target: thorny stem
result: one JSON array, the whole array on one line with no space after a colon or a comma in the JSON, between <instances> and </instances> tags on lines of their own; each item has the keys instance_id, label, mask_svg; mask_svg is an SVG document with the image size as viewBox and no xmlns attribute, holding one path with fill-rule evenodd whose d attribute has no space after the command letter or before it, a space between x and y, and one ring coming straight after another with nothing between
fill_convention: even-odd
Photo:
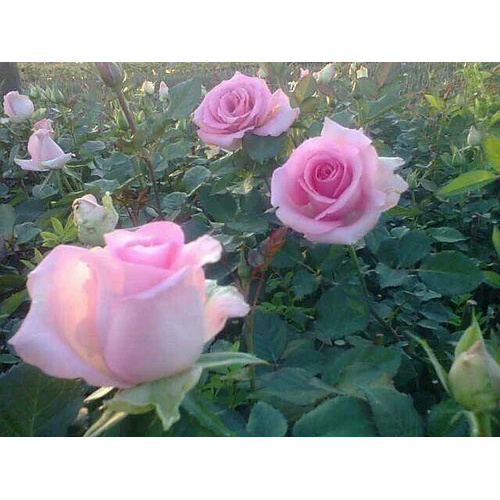
<instances>
[{"instance_id":1,"label":"thorny stem","mask_svg":"<svg viewBox=\"0 0 500 500\"><path fill-rule=\"evenodd\" d=\"M356 254L356 251L353 245L349 245L349 252L351 260L354 265L368 306L373 317L389 332L397 339L398 335L396 331L391 327L391 325L382 318L375 309L369 293L367 287L360 265L359 261Z\"/></svg>"}]
</instances>

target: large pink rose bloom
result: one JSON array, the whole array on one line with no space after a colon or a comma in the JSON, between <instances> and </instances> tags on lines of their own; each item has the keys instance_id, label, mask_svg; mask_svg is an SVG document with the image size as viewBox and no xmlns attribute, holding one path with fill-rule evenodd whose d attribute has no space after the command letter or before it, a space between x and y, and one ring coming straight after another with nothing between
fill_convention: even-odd
<instances>
[{"instance_id":1,"label":"large pink rose bloom","mask_svg":"<svg viewBox=\"0 0 500 500\"><path fill-rule=\"evenodd\" d=\"M280 89L272 94L264 80L259 78L247 76L237 72L231 79L222 82L207 93L202 103L194 112L194 122L199 127L198 135L206 144L218 146L227 150L237 149L241 144L241 139L248 130L259 136L279 136L289 128L299 115L299 108L291 109L288 96Z\"/></svg>"},{"instance_id":2,"label":"large pink rose bloom","mask_svg":"<svg viewBox=\"0 0 500 500\"><path fill-rule=\"evenodd\" d=\"M15 158L15 163L25 170L38 171L46 171L52 169L62 168L72 157L71 153L65 154L58 144L51 138L52 133L50 124L44 123L44 128L40 128L30 136L28 143L28 152L31 156L31 160L26 160Z\"/></svg>"},{"instance_id":3,"label":"large pink rose bloom","mask_svg":"<svg viewBox=\"0 0 500 500\"><path fill-rule=\"evenodd\" d=\"M408 188L408 184L393 171L405 162L400 158L387 158L378 156L369 138L364 135L361 130L348 129L326 118L321 135L303 142L292 154L285 164L274 171L271 186L271 204L277 208L276 215L284 224L301 233L308 239L315 242L338 244L352 244L362 237L376 225L381 213L396 205L402 193Z\"/></svg>"},{"instance_id":4,"label":"large pink rose bloom","mask_svg":"<svg viewBox=\"0 0 500 500\"><path fill-rule=\"evenodd\" d=\"M181 227L171 222L154 222L141 227L138 231L117 230L105 235L106 247L91 250L63 244L52 250L29 276L27 286L32 301L30 310L20 329L10 341L24 361L38 367L49 375L62 378L82 378L92 385L99 386L129 387L182 372L194 364L202 352L204 344L222 330L228 317L242 317L248 313L249 307L234 287L214 287L214 282L205 280L202 265L219 261L222 249L219 241L205 235L186 245Z\"/></svg>"},{"instance_id":5,"label":"large pink rose bloom","mask_svg":"<svg viewBox=\"0 0 500 500\"><path fill-rule=\"evenodd\" d=\"M28 96L20 94L18 91L11 91L4 96L3 105L5 114L14 122L20 122L29 119L34 112L34 107L33 103Z\"/></svg>"}]
</instances>

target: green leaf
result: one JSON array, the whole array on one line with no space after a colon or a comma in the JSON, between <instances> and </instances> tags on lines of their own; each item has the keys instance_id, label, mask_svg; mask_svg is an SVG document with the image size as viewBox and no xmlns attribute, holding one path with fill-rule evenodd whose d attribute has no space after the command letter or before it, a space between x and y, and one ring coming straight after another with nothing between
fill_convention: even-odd
<instances>
[{"instance_id":1,"label":"green leaf","mask_svg":"<svg viewBox=\"0 0 500 500\"><path fill-rule=\"evenodd\" d=\"M493 232L492 235L492 241L499 259L500 259L500 230L498 226L494 226Z\"/></svg>"},{"instance_id":2,"label":"green leaf","mask_svg":"<svg viewBox=\"0 0 500 500\"><path fill-rule=\"evenodd\" d=\"M490 286L494 288L500 289L500 275L497 273L493 271L483 271L483 274L484 282Z\"/></svg>"},{"instance_id":3,"label":"green leaf","mask_svg":"<svg viewBox=\"0 0 500 500\"><path fill-rule=\"evenodd\" d=\"M292 281L292 285L291 289L295 295L297 299L301 299L311 294L316 290L318 286L318 282L315 275L313 273L303 270L298 270L294 276Z\"/></svg>"},{"instance_id":4,"label":"green leaf","mask_svg":"<svg viewBox=\"0 0 500 500\"><path fill-rule=\"evenodd\" d=\"M167 112L170 118L178 120L189 117L189 116L201 99L201 80L198 78L193 78L185 82L180 83L169 89L170 104Z\"/></svg>"},{"instance_id":5,"label":"green leaf","mask_svg":"<svg viewBox=\"0 0 500 500\"><path fill-rule=\"evenodd\" d=\"M218 368L223 366L264 364L265 361L256 357L251 354L243 352L224 352L220 351L218 352L214 352L202 354L196 363L195 367L206 368Z\"/></svg>"},{"instance_id":6,"label":"green leaf","mask_svg":"<svg viewBox=\"0 0 500 500\"><path fill-rule=\"evenodd\" d=\"M310 412L302 416L296 423L293 429L294 436L299 437L368 437L377 436L377 429L372 417L369 405L365 402L359 399L351 397L336 397L326 401Z\"/></svg>"},{"instance_id":7,"label":"green leaf","mask_svg":"<svg viewBox=\"0 0 500 500\"><path fill-rule=\"evenodd\" d=\"M403 236L401 238L398 243L398 255L397 259L399 267L410 267L423 258L429 253L431 241L423 230L411 231Z\"/></svg>"},{"instance_id":8,"label":"green leaf","mask_svg":"<svg viewBox=\"0 0 500 500\"><path fill-rule=\"evenodd\" d=\"M388 112L402 104L405 101L394 96L389 95L385 95L379 99L375 101L370 102L368 108L367 112L364 118L365 121L372 121L379 118Z\"/></svg>"},{"instance_id":9,"label":"green leaf","mask_svg":"<svg viewBox=\"0 0 500 500\"><path fill-rule=\"evenodd\" d=\"M106 149L106 146L104 142L100 141L87 141L80 146L80 153L84 153L91 154L96 152L101 151Z\"/></svg>"},{"instance_id":10,"label":"green leaf","mask_svg":"<svg viewBox=\"0 0 500 500\"><path fill-rule=\"evenodd\" d=\"M324 334L333 339L338 339L348 335L365 329L369 321L369 310L364 296L360 287L352 285L338 285L323 293L320 299L316 305L316 309L318 313L318 319L315 326Z\"/></svg>"},{"instance_id":11,"label":"green leaf","mask_svg":"<svg viewBox=\"0 0 500 500\"><path fill-rule=\"evenodd\" d=\"M315 93L317 89L317 84L315 79L312 75L308 75L298 81L294 89L293 95L296 100L298 104L300 104Z\"/></svg>"},{"instance_id":12,"label":"green leaf","mask_svg":"<svg viewBox=\"0 0 500 500\"><path fill-rule=\"evenodd\" d=\"M432 408L427 419L428 435L432 437L464 437L468 435L468 424L464 414L463 408L453 400L449 399L440 403Z\"/></svg>"},{"instance_id":13,"label":"green leaf","mask_svg":"<svg viewBox=\"0 0 500 500\"><path fill-rule=\"evenodd\" d=\"M247 425L247 430L250 435L257 437L282 437L286 434L288 426L287 421L280 411L277 410L267 403L260 401L253 406L251 411Z\"/></svg>"},{"instance_id":14,"label":"green leaf","mask_svg":"<svg viewBox=\"0 0 500 500\"><path fill-rule=\"evenodd\" d=\"M408 207L396 206L387 211L387 215L388 214L392 216L407 217L411 217L419 215L423 212L419 209L415 207Z\"/></svg>"},{"instance_id":15,"label":"green leaf","mask_svg":"<svg viewBox=\"0 0 500 500\"><path fill-rule=\"evenodd\" d=\"M158 415L165 431L169 429L180 418L179 407L186 393L196 385L201 375L202 368L196 367L189 370L173 376L164 378L119 391L111 400L106 401L106 407L112 411L119 413L123 412L127 414L138 414L145 413L154 409Z\"/></svg>"},{"instance_id":16,"label":"green leaf","mask_svg":"<svg viewBox=\"0 0 500 500\"><path fill-rule=\"evenodd\" d=\"M254 351L257 356L268 361L276 363L285 350L287 342L287 337L288 329L286 324L276 313L268 313L261 310L257 309L254 316L253 336L254 342Z\"/></svg>"},{"instance_id":17,"label":"green leaf","mask_svg":"<svg viewBox=\"0 0 500 500\"><path fill-rule=\"evenodd\" d=\"M0 317L4 315L9 316L28 298L28 294L27 290L21 290L11 295L2 302L0 304Z\"/></svg>"},{"instance_id":18,"label":"green leaf","mask_svg":"<svg viewBox=\"0 0 500 500\"><path fill-rule=\"evenodd\" d=\"M205 212L209 215L217 222L224 222L233 220L238 208L235 197L230 194L212 195L209 194L210 188L205 188L199 190L199 200Z\"/></svg>"},{"instance_id":19,"label":"green leaf","mask_svg":"<svg viewBox=\"0 0 500 500\"><path fill-rule=\"evenodd\" d=\"M382 262L379 262L374 270L377 272L381 288L385 288L397 286L401 286L406 280L408 276L407 272L403 270L396 270L391 268Z\"/></svg>"},{"instance_id":20,"label":"green leaf","mask_svg":"<svg viewBox=\"0 0 500 500\"><path fill-rule=\"evenodd\" d=\"M262 164L266 161L279 155L283 148L286 138L286 134L283 134L277 137L267 136L259 136L247 132L243 138L243 150L255 161Z\"/></svg>"},{"instance_id":21,"label":"green leaf","mask_svg":"<svg viewBox=\"0 0 500 500\"><path fill-rule=\"evenodd\" d=\"M170 160L184 158L190 155L193 144L192 142L183 140L168 144L163 148L163 158L166 160Z\"/></svg>"},{"instance_id":22,"label":"green leaf","mask_svg":"<svg viewBox=\"0 0 500 500\"><path fill-rule=\"evenodd\" d=\"M466 329L459 341L455 349L454 355L456 359L461 353L466 351L472 347L476 342L483 340L482 332L473 311L471 325Z\"/></svg>"},{"instance_id":23,"label":"green leaf","mask_svg":"<svg viewBox=\"0 0 500 500\"><path fill-rule=\"evenodd\" d=\"M433 108L439 111L443 109L445 105L444 101L440 98L440 97L428 94L425 94L424 97Z\"/></svg>"},{"instance_id":24,"label":"green leaf","mask_svg":"<svg viewBox=\"0 0 500 500\"><path fill-rule=\"evenodd\" d=\"M245 214L237 217L234 221L228 222L225 224L231 229L243 233L247 233L252 234L256 233L260 234L264 233L268 230L269 224L266 218L262 217L257 217Z\"/></svg>"},{"instance_id":25,"label":"green leaf","mask_svg":"<svg viewBox=\"0 0 500 500\"><path fill-rule=\"evenodd\" d=\"M262 399L266 397L276 397L287 402L298 405L309 405L334 393L335 390L310 374L310 372L300 368L280 368L282 369L262 375L258 381L258 389L256 393L257 397Z\"/></svg>"},{"instance_id":26,"label":"green leaf","mask_svg":"<svg viewBox=\"0 0 500 500\"><path fill-rule=\"evenodd\" d=\"M328 364L322 379L341 392L356 396L363 397L362 387L389 387L392 383L392 379L396 374L399 368L401 361L401 354L396 348L388 348L380 346L369 345L355 347L344 351L335 357L333 361Z\"/></svg>"},{"instance_id":27,"label":"green leaf","mask_svg":"<svg viewBox=\"0 0 500 500\"><path fill-rule=\"evenodd\" d=\"M381 436L386 437L394 436L397 437L415 437L423 435L423 430L422 419L413 406L413 402L410 396L401 393L393 389L377 388L365 389L365 394L372 409L375 422Z\"/></svg>"},{"instance_id":28,"label":"green leaf","mask_svg":"<svg viewBox=\"0 0 500 500\"><path fill-rule=\"evenodd\" d=\"M187 194L182 192L172 192L163 197L161 201L161 206L163 210L171 211L178 210L182 208L186 202L187 198Z\"/></svg>"},{"instance_id":29,"label":"green leaf","mask_svg":"<svg viewBox=\"0 0 500 500\"><path fill-rule=\"evenodd\" d=\"M473 191L479 189L492 182L498 177L492 172L484 170L476 170L474 171L470 171L462 174L448 183L434 194L438 195L436 196L445 197L455 196L469 191Z\"/></svg>"},{"instance_id":30,"label":"green leaf","mask_svg":"<svg viewBox=\"0 0 500 500\"><path fill-rule=\"evenodd\" d=\"M181 405L183 409L187 411L191 415L204 427L219 436L230 437L235 435L222 421L215 413L212 409L194 390L185 395Z\"/></svg>"},{"instance_id":31,"label":"green leaf","mask_svg":"<svg viewBox=\"0 0 500 500\"><path fill-rule=\"evenodd\" d=\"M65 436L69 426L75 418L83 401L83 393L79 382L72 380L66 380L49 377L35 367L22 363L12 368L5 374L0 377L0 436Z\"/></svg>"},{"instance_id":32,"label":"green leaf","mask_svg":"<svg viewBox=\"0 0 500 500\"><path fill-rule=\"evenodd\" d=\"M488 136L484 141L483 145L486 156L489 162L497 172L500 172L500 138L493 136Z\"/></svg>"},{"instance_id":33,"label":"green leaf","mask_svg":"<svg viewBox=\"0 0 500 500\"><path fill-rule=\"evenodd\" d=\"M428 230L428 232L432 238L433 238L437 241L445 243L452 243L460 241L463 241L467 239L464 235L457 230L451 227L440 227L438 228L432 228Z\"/></svg>"},{"instance_id":34,"label":"green leaf","mask_svg":"<svg viewBox=\"0 0 500 500\"><path fill-rule=\"evenodd\" d=\"M189 195L190 195L203 184L210 175L210 171L206 168L200 165L197 165L190 168L185 174L183 178L182 182L185 188Z\"/></svg>"},{"instance_id":35,"label":"green leaf","mask_svg":"<svg viewBox=\"0 0 500 500\"><path fill-rule=\"evenodd\" d=\"M14 209L11 205L5 204L0 204L0 237L3 237L9 240L13 235L14 224L16 219L16 214Z\"/></svg>"},{"instance_id":36,"label":"green leaf","mask_svg":"<svg viewBox=\"0 0 500 500\"><path fill-rule=\"evenodd\" d=\"M14 235L16 239L18 244L23 244L27 243L35 238L42 230L36 226L33 222L25 222L14 227Z\"/></svg>"},{"instance_id":37,"label":"green leaf","mask_svg":"<svg viewBox=\"0 0 500 500\"><path fill-rule=\"evenodd\" d=\"M421 264L419 271L419 275L422 281L431 289L446 296L458 295L467 293L475 289L483 280L483 276L481 271L477 267L473 260L458 252L454 251L446 251L430 256Z\"/></svg>"}]
</instances>

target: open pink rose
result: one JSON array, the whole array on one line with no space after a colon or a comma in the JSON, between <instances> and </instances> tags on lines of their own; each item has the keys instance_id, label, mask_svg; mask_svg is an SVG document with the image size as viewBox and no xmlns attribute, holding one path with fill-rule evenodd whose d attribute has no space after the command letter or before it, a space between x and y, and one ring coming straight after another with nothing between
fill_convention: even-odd
<instances>
[{"instance_id":1,"label":"open pink rose","mask_svg":"<svg viewBox=\"0 0 500 500\"><path fill-rule=\"evenodd\" d=\"M276 214L281 221L296 231L304 234L307 239L316 242L336 244L352 244L362 237L376 225L381 213L396 205L402 193L408 188L408 184L398 175L394 174L395 169L405 162L400 158L386 158L378 156L369 138L364 135L361 130L348 129L326 118L324 124L321 136L304 141L292 154L285 164L273 172L271 188L271 202L274 207L278 207Z\"/></svg>"},{"instance_id":2,"label":"open pink rose","mask_svg":"<svg viewBox=\"0 0 500 500\"><path fill-rule=\"evenodd\" d=\"M20 122L29 119L34 112L34 107L33 103L28 96L20 94L18 91L11 91L4 96L3 105L5 114L14 122Z\"/></svg>"},{"instance_id":3,"label":"open pink rose","mask_svg":"<svg viewBox=\"0 0 500 500\"><path fill-rule=\"evenodd\" d=\"M52 169L62 168L72 157L71 153L65 154L64 152L51 137L51 133L49 129L45 128L40 128L30 136L27 149L31 157L30 161L16 158L15 163L25 170L40 171L46 171Z\"/></svg>"},{"instance_id":4,"label":"open pink rose","mask_svg":"<svg viewBox=\"0 0 500 500\"><path fill-rule=\"evenodd\" d=\"M29 276L27 286L32 301L30 310L21 327L11 340L21 358L50 375L62 378L82 378L94 386L129 387L182 372L194 364L202 352L204 344L222 330L228 317L242 317L248 313L249 307L234 287L218 287L205 278L202 265L219 261L222 248L218 241L207 235L185 245L183 232L179 226L170 222L152 222L135 231L117 230L105 235L106 247L89 250L75 246L61 245L52 250Z\"/></svg>"},{"instance_id":5,"label":"open pink rose","mask_svg":"<svg viewBox=\"0 0 500 500\"><path fill-rule=\"evenodd\" d=\"M279 136L289 128L299 115L299 108L292 109L287 95L280 89L272 94L265 81L259 78L247 76L237 72L231 79L222 82L207 93L201 105L194 112L194 122L199 127L198 135L206 144L218 146L227 150L234 150L240 146L242 137L248 131L261 136Z\"/></svg>"},{"instance_id":6,"label":"open pink rose","mask_svg":"<svg viewBox=\"0 0 500 500\"><path fill-rule=\"evenodd\" d=\"M54 137L54 131L52 125L52 120L47 118L45 118L38 121L33 125L33 129L35 132L39 130L44 129L49 131L49 135L50 137Z\"/></svg>"}]
</instances>

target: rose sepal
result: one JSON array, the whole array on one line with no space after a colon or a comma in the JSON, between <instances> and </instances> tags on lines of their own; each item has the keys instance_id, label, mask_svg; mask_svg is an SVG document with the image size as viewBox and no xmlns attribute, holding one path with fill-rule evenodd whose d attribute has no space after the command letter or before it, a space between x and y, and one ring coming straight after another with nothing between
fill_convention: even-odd
<instances>
[{"instance_id":1,"label":"rose sepal","mask_svg":"<svg viewBox=\"0 0 500 500\"><path fill-rule=\"evenodd\" d=\"M104 411L100 418L91 426L85 434L86 438L98 436L128 415L134 415L146 413L155 410L160 420L165 432L180 419L179 409L187 393L195 387L201 376L203 369L211 369L237 365L245 365L266 364L266 362L250 354L242 352L214 352L202 354L194 366L178 374L135 386L131 388L120 390L110 399L103 402ZM92 401L105 396L113 389L108 387L99 389L87 397L86 401Z\"/></svg>"}]
</instances>

